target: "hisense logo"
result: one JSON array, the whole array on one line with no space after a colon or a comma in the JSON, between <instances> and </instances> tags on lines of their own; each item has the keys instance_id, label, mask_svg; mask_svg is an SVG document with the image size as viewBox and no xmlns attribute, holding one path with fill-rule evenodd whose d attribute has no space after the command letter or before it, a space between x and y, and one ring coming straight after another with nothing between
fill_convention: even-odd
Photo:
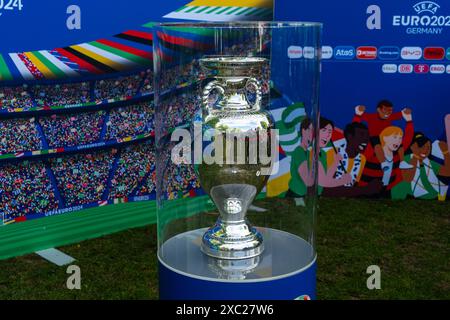
<instances>
[{"instance_id":1,"label":"hisense logo","mask_svg":"<svg viewBox=\"0 0 450 320\"><path fill-rule=\"evenodd\" d=\"M437 3L430 1L423 1L414 5L413 8L416 12L416 13L421 14L425 12L428 12L434 15L440 7Z\"/></svg>"}]
</instances>

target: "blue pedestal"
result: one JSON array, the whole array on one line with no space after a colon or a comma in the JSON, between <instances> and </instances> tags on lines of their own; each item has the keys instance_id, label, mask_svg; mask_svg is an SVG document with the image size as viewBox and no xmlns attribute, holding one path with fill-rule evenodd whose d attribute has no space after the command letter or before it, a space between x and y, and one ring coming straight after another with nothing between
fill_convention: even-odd
<instances>
[{"instance_id":1,"label":"blue pedestal","mask_svg":"<svg viewBox=\"0 0 450 320\"><path fill-rule=\"evenodd\" d=\"M307 300L316 298L316 261L314 252L310 244L298 237L288 233L271 229L262 229L265 241L265 249L262 255L256 258L244 260L218 260L214 258L207 257L199 248L201 236L205 230L201 229L179 235L167 241L159 251L159 277L160 299L167 300L292 300L296 299Z\"/></svg>"}]
</instances>

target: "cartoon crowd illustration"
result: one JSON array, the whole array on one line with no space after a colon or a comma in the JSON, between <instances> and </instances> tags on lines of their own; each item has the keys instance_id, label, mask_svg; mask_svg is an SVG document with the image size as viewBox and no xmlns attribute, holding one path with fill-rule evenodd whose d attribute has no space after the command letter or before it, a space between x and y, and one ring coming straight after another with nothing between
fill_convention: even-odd
<instances>
[{"instance_id":1,"label":"cartoon crowd illustration","mask_svg":"<svg viewBox=\"0 0 450 320\"><path fill-rule=\"evenodd\" d=\"M319 194L329 197L384 197L401 200L409 198L446 200L450 179L450 113L445 117L445 131L440 139L433 141L423 133L415 130L412 111L409 107L395 113L393 104L387 100L382 100L377 104L375 113L368 113L366 107L361 105L355 107L355 113L351 123L347 124L344 129L337 128L331 120L321 117L319 125L319 142L320 148L318 168L318 176ZM300 126L301 143L291 154L289 190L286 195L300 199L306 195L307 188L313 185L313 179L311 175L311 151L313 139L313 124L309 118L304 118ZM392 121L403 120L403 127L396 126Z\"/></svg>"}]
</instances>

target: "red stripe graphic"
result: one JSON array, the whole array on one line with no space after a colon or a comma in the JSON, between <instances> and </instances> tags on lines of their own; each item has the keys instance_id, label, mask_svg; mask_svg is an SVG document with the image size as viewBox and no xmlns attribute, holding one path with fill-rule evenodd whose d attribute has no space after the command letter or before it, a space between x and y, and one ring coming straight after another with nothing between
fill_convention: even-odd
<instances>
[{"instance_id":1,"label":"red stripe graphic","mask_svg":"<svg viewBox=\"0 0 450 320\"><path fill-rule=\"evenodd\" d=\"M112 41L105 39L101 39L96 41L100 43L114 48L120 50L133 54L137 56L151 60L153 56L152 52L138 49L128 46Z\"/></svg>"},{"instance_id":2,"label":"red stripe graphic","mask_svg":"<svg viewBox=\"0 0 450 320\"><path fill-rule=\"evenodd\" d=\"M158 32L158 37L164 41L168 42L169 43L185 47L204 50L210 49L211 45L204 43L185 38L168 35L160 32Z\"/></svg>"},{"instance_id":3,"label":"red stripe graphic","mask_svg":"<svg viewBox=\"0 0 450 320\"><path fill-rule=\"evenodd\" d=\"M144 31L131 30L129 30L122 33L128 35L145 39L151 41L153 40L153 36L152 33L142 32Z\"/></svg>"},{"instance_id":4,"label":"red stripe graphic","mask_svg":"<svg viewBox=\"0 0 450 320\"><path fill-rule=\"evenodd\" d=\"M84 68L93 73L98 74L102 74L103 72L92 65L74 55L65 50L61 48L56 48L55 50L59 52L62 56L63 55L79 65L80 67Z\"/></svg>"}]
</instances>

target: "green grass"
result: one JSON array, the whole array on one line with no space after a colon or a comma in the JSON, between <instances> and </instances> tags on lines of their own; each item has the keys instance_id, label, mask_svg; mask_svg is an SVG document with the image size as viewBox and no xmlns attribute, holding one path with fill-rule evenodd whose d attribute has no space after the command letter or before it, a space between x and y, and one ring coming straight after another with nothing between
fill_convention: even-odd
<instances>
[{"instance_id":1,"label":"green grass","mask_svg":"<svg viewBox=\"0 0 450 320\"><path fill-rule=\"evenodd\" d=\"M393 202L389 200L369 200L321 199L317 226L318 276L317 290L319 299L450 299L450 255L449 251L450 229L450 203L423 201ZM55 266L33 254L7 260L0 261L0 299L158 299L156 247L156 226L134 229L60 248L64 252L76 258L82 273L82 290L66 290L66 268ZM373 264L381 267L381 290L370 290L366 289L367 267ZM292 210L288 206L282 210ZM259 200L261 206L265 200Z\"/></svg>"}]
</instances>

